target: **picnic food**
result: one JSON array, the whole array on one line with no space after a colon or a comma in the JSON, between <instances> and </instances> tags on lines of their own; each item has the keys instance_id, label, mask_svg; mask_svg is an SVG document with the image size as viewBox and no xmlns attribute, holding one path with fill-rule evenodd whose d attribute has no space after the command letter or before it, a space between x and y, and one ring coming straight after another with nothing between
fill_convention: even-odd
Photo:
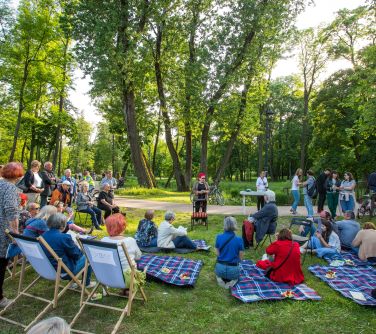
<instances>
[{"instance_id":1,"label":"picnic food","mask_svg":"<svg viewBox=\"0 0 376 334\"><path fill-rule=\"evenodd\" d=\"M355 265L354 261L350 260L351 259L346 259L345 262L346 265L353 266Z\"/></svg>"},{"instance_id":2,"label":"picnic food","mask_svg":"<svg viewBox=\"0 0 376 334\"><path fill-rule=\"evenodd\" d=\"M184 280L186 279L190 279L190 277L188 273L184 273L180 275L180 278Z\"/></svg>"},{"instance_id":3,"label":"picnic food","mask_svg":"<svg viewBox=\"0 0 376 334\"><path fill-rule=\"evenodd\" d=\"M172 270L166 267L163 267L161 270L161 272L165 274L169 274L171 271Z\"/></svg>"},{"instance_id":4,"label":"picnic food","mask_svg":"<svg viewBox=\"0 0 376 334\"><path fill-rule=\"evenodd\" d=\"M290 298L294 297L294 293L290 290L288 290L286 291L282 293L281 292L281 296L285 297L286 298Z\"/></svg>"},{"instance_id":5,"label":"picnic food","mask_svg":"<svg viewBox=\"0 0 376 334\"><path fill-rule=\"evenodd\" d=\"M330 270L326 273L325 277L329 279L335 278L336 276L336 272L335 272L331 270Z\"/></svg>"}]
</instances>

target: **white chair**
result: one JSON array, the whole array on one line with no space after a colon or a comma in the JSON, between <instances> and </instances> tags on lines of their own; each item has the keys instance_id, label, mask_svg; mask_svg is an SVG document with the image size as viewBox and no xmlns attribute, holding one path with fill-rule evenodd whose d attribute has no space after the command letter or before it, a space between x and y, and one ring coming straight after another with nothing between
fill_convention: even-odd
<instances>
[{"instance_id":1,"label":"white chair","mask_svg":"<svg viewBox=\"0 0 376 334\"><path fill-rule=\"evenodd\" d=\"M134 281L136 269L131 260L124 244L121 245L127 260L131 271L129 286L129 293L128 297L122 295L108 292L108 288L126 289L126 283L123 272L117 244L103 242L85 239L78 239L86 256L84 280L86 280L87 268L90 264L98 282L84 302L84 290L81 291L81 296L80 309L70 324L73 332L82 333L90 333L73 329L73 326L83 311L86 305L99 307L121 312L120 316L111 334L115 334L119 328L125 315L130 315L133 300L136 299L147 301L146 296L142 287L135 289ZM92 302L92 298L101 284L108 295L128 298L128 301L124 308L113 307ZM137 291L140 291L142 298L136 298Z\"/></svg>"}]
</instances>

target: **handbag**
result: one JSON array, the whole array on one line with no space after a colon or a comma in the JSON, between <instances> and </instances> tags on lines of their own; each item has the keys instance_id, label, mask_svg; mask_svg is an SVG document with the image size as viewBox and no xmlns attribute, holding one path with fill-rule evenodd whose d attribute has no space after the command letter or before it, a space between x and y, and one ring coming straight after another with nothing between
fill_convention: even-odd
<instances>
[{"instance_id":1,"label":"handbag","mask_svg":"<svg viewBox=\"0 0 376 334\"><path fill-rule=\"evenodd\" d=\"M265 271L265 277L271 278L270 277L270 276L272 272L272 271L277 270L286 262L290 255L292 251L293 247L293 242L295 241L292 241L291 246L291 247L288 254L284 260L277 266L279 267L273 268L272 266L268 267Z\"/></svg>"},{"instance_id":2,"label":"handbag","mask_svg":"<svg viewBox=\"0 0 376 334\"><path fill-rule=\"evenodd\" d=\"M16 186L17 187L24 192L28 190L29 188L26 186L24 177L15 184Z\"/></svg>"}]
</instances>

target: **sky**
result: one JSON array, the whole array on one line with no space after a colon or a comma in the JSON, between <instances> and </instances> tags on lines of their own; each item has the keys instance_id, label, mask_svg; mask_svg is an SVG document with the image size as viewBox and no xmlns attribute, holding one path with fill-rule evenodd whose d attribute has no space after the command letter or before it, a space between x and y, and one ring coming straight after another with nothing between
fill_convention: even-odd
<instances>
[{"instance_id":1,"label":"sky","mask_svg":"<svg viewBox=\"0 0 376 334\"><path fill-rule=\"evenodd\" d=\"M328 23L333 20L337 11L343 8L352 9L365 4L366 0L314 0L314 5L308 6L305 11L298 16L296 25L299 29L303 29L311 27L315 27L323 23ZM82 72L79 69L74 72L74 86L69 93L69 98L73 104L79 111L83 111L85 119L95 127L102 119L91 102L89 94L90 88L90 77L84 77ZM272 73L273 78L294 74L298 72L297 60L293 57L289 59L284 59L279 61ZM350 65L344 60L330 63L325 72L325 78L334 72L341 68L345 68ZM12 0L13 7L17 7L18 0ZM92 139L95 133L94 131Z\"/></svg>"}]
</instances>

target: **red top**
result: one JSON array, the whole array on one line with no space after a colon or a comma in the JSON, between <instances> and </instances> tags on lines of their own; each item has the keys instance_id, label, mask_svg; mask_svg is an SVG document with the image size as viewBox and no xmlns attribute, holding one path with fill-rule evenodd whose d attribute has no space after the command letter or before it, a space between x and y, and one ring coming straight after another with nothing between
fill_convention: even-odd
<instances>
[{"instance_id":1,"label":"red top","mask_svg":"<svg viewBox=\"0 0 376 334\"><path fill-rule=\"evenodd\" d=\"M287 283L291 285L301 284L304 280L304 275L301 268L300 259L300 248L298 242L293 242L293 248L288 258L282 266L278 269L272 271L270 277L273 281ZM271 264L273 268L277 268L285 259L289 253L291 246L292 241L288 240L284 240L282 241L278 240L270 244L266 249L266 253L270 255L275 255L274 261Z\"/></svg>"}]
</instances>

